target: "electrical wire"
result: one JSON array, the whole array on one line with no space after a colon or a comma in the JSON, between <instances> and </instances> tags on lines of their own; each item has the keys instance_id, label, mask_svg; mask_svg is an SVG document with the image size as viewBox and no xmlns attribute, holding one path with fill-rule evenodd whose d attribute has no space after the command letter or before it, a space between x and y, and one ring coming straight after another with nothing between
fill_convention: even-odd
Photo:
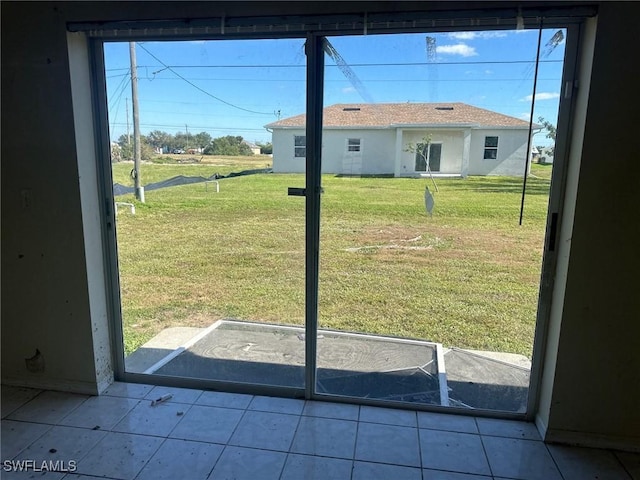
<instances>
[{"instance_id":1,"label":"electrical wire","mask_svg":"<svg viewBox=\"0 0 640 480\"><path fill-rule=\"evenodd\" d=\"M306 68L306 65L286 64L254 64L236 65L232 64L216 65L169 65L165 64L159 60L149 52L147 51L167 69L179 69L188 68L192 69L201 68L298 68ZM489 60L487 61L438 61L436 65L495 65L518 64L534 64L536 60L509 60L493 61ZM436 64L429 62L408 62L388 63L358 63L350 64L351 67L372 67L403 66L428 66ZM562 63L564 60L541 60L537 63ZM341 68L336 64L334 65L326 65L325 67ZM117 69L107 69L106 72L111 71Z\"/></svg>"},{"instance_id":2,"label":"electrical wire","mask_svg":"<svg viewBox=\"0 0 640 480\"><path fill-rule=\"evenodd\" d=\"M138 43L138 46L146 52L152 57L175 75L180 78L193 87L210 97L222 103L237 109L251 113L265 115L273 115L273 112L262 112L250 110L233 104L222 99L206 91L190 81L175 71L169 66L162 61L142 45Z\"/></svg>"},{"instance_id":3,"label":"electrical wire","mask_svg":"<svg viewBox=\"0 0 640 480\"><path fill-rule=\"evenodd\" d=\"M111 108L109 108L109 111L113 110L113 105L115 105L115 111L111 127L111 131L113 131L115 126L115 121L117 117L121 103L121 99L122 95L130 83L130 78L125 78L121 82L117 88L116 86L116 92L120 90L119 95L118 93L114 94L114 103L113 103ZM117 95L117 98L115 98L115 95Z\"/></svg>"}]
</instances>

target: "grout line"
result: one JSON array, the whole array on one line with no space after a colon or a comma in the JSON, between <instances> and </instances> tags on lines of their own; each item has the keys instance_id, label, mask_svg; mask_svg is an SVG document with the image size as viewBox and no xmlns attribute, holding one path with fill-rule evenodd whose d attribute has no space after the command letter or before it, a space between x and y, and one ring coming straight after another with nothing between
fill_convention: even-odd
<instances>
[{"instance_id":1,"label":"grout line","mask_svg":"<svg viewBox=\"0 0 640 480\"><path fill-rule=\"evenodd\" d=\"M486 450L486 446L485 446L483 437L480 433L479 427L476 421L476 425L478 428L478 436L479 436L483 452L485 456L485 459L489 468L490 476L492 479L494 476L494 474L492 466ZM476 420L474 416L474 421Z\"/></svg>"},{"instance_id":2,"label":"grout line","mask_svg":"<svg viewBox=\"0 0 640 480\"><path fill-rule=\"evenodd\" d=\"M552 460L552 461L556 468L559 474L561 479L565 479L564 475L559 466L556 460L548 446L544 441L540 442L543 444L545 449Z\"/></svg>"},{"instance_id":3,"label":"grout line","mask_svg":"<svg viewBox=\"0 0 640 480\"><path fill-rule=\"evenodd\" d=\"M291 454L292 454L291 449L298 433L298 430L300 426L301 421L303 417L302 413L307 405L307 400L303 400L303 407L300 414L298 416L298 421L292 437L288 448L286 452L285 460L282 467L280 474L278 478L281 480L288 461Z\"/></svg>"},{"instance_id":4,"label":"grout line","mask_svg":"<svg viewBox=\"0 0 640 480\"><path fill-rule=\"evenodd\" d=\"M148 466L151 461L166 442L168 440L168 436L164 438L164 439L159 445L157 449L150 455L148 459L144 464L143 466L134 477L134 479L137 479L144 469ZM92 476L93 473L88 474Z\"/></svg>"},{"instance_id":5,"label":"grout line","mask_svg":"<svg viewBox=\"0 0 640 480\"><path fill-rule=\"evenodd\" d=\"M191 409L193 405L191 404L184 410L182 415L179 417L181 417L177 423L173 426L165 438L169 438L170 436L173 432L181 423L184 419Z\"/></svg>"},{"instance_id":6,"label":"grout line","mask_svg":"<svg viewBox=\"0 0 640 480\"><path fill-rule=\"evenodd\" d=\"M352 454L351 456L353 464L352 469L352 477L353 475L353 471L355 467L355 466L357 447L359 439L360 416L361 410L361 406L358 406L358 413L356 419L356 432L354 444Z\"/></svg>"},{"instance_id":7,"label":"grout line","mask_svg":"<svg viewBox=\"0 0 640 480\"><path fill-rule=\"evenodd\" d=\"M614 456L618 463L622 468L622 469L628 476L630 480L634 480L634 478L630 471L629 471L624 463L619 457L617 453L619 452L622 453L627 453L625 452L613 450L606 450L608 451Z\"/></svg>"},{"instance_id":8,"label":"grout line","mask_svg":"<svg viewBox=\"0 0 640 480\"><path fill-rule=\"evenodd\" d=\"M416 420L417 430L419 455L420 471L421 478L424 478L424 470L423 457L422 453L423 451L422 445L422 441L420 429L418 423L417 412L416 414Z\"/></svg>"}]
</instances>

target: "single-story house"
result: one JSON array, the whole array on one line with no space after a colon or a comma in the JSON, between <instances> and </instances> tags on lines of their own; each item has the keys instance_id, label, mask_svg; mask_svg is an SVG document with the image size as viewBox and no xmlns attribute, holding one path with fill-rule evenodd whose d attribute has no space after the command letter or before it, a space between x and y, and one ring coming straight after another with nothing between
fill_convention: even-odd
<instances>
[{"instance_id":1,"label":"single-story house","mask_svg":"<svg viewBox=\"0 0 640 480\"><path fill-rule=\"evenodd\" d=\"M243 141L251 150L254 155L260 155L261 153L261 147L253 143L247 141Z\"/></svg>"},{"instance_id":2,"label":"single-story house","mask_svg":"<svg viewBox=\"0 0 640 480\"><path fill-rule=\"evenodd\" d=\"M457 102L448 103L334 104L323 109L322 172L349 175L371 175L418 176L431 174L443 176L493 175L523 176L529 133L529 122L492 111ZM265 125L272 133L274 172L287 173L304 172L306 154L305 113ZM533 133L542 127L535 124Z\"/></svg>"}]
</instances>

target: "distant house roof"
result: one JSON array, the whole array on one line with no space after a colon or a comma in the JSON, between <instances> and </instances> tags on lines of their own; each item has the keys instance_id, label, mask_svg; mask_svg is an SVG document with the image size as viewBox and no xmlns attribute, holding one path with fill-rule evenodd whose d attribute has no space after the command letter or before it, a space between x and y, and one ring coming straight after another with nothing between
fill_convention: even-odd
<instances>
[{"instance_id":1,"label":"distant house roof","mask_svg":"<svg viewBox=\"0 0 640 480\"><path fill-rule=\"evenodd\" d=\"M380 128L398 126L411 126L432 125L524 128L530 126L527 121L463 103L424 103L336 104L323 108L323 127L346 127ZM304 127L307 114L301 114L268 124L265 128L287 128ZM540 127L534 123L534 128Z\"/></svg>"}]
</instances>

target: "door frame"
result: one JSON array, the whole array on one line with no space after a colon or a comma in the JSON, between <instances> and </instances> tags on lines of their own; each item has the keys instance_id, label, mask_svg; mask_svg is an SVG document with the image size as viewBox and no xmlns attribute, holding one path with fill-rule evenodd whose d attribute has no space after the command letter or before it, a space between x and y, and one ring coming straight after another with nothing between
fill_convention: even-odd
<instances>
[{"instance_id":1,"label":"door frame","mask_svg":"<svg viewBox=\"0 0 640 480\"><path fill-rule=\"evenodd\" d=\"M307 94L306 103L307 117L306 132L307 140L305 214L306 249L305 310L305 388L269 386L212 380L183 378L125 372L120 289L110 151L103 44L108 40L90 35L87 29L92 77L92 93L94 100L95 123L99 170L100 194L104 202L104 209L100 212L105 249L104 256L106 269L114 371L116 380L181 387L204 388L234 392L271 395L429 411L469 414L468 409L412 404L401 402L335 396L316 392L317 347L321 188L322 119L324 83L324 61L323 40L325 36L353 35L353 32L315 31L306 35L307 73ZM473 415L501 418L533 419L538 401L545 345L548 327L556 261L555 242L556 227L561 224L572 116L575 103L571 93L577 73L581 22L556 24L549 22L544 28L567 28L567 42L562 83L566 86L559 108L558 126L559 136L556 140L556 152L548 211L540 289L527 413L522 414L496 411L474 410ZM246 34L241 37L230 37L222 35L208 35L208 39L215 40L268 38L264 36ZM441 27L428 27L396 32L424 33L448 30ZM134 36L116 38L120 42L135 40ZM190 35L184 34L174 40L190 40ZM302 38L301 34L287 37Z\"/></svg>"}]
</instances>

